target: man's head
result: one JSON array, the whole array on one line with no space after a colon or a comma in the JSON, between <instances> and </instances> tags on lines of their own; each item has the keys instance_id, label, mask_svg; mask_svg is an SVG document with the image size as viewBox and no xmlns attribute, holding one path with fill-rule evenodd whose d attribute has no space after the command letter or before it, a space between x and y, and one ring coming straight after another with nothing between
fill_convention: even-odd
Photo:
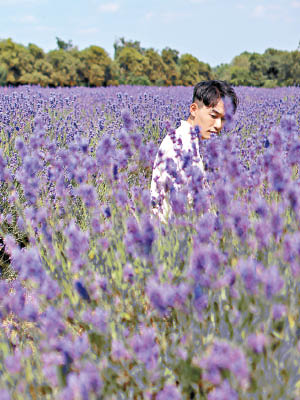
<instances>
[{"instance_id":1,"label":"man's head","mask_svg":"<svg viewBox=\"0 0 300 400\"><path fill-rule=\"evenodd\" d=\"M193 127L197 125L201 128L201 134L202 138L206 139L210 138L211 133L219 133L224 125L225 115L224 99L229 97L233 108L233 112L235 112L238 104L238 99L232 87L227 82L218 80L200 81L194 88L193 97L193 101L190 107L190 113L188 121Z\"/></svg>"}]
</instances>

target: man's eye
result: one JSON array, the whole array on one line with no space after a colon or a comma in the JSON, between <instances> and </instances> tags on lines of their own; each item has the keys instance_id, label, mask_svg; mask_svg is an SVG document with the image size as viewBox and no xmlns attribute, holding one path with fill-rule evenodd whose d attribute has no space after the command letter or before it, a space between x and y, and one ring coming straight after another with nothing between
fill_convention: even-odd
<instances>
[{"instance_id":1,"label":"man's eye","mask_svg":"<svg viewBox=\"0 0 300 400\"><path fill-rule=\"evenodd\" d=\"M222 120L221 118L222 122L225 122L226 118L222 118Z\"/></svg>"},{"instance_id":2,"label":"man's eye","mask_svg":"<svg viewBox=\"0 0 300 400\"><path fill-rule=\"evenodd\" d=\"M217 118L217 116L212 114L211 113L211 117L215 119Z\"/></svg>"}]
</instances>

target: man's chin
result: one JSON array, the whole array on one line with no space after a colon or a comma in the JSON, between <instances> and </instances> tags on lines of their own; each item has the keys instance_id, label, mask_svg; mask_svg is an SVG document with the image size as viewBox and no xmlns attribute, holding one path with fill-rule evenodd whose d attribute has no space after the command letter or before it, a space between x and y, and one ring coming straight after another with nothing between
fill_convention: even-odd
<instances>
[{"instance_id":1,"label":"man's chin","mask_svg":"<svg viewBox=\"0 0 300 400\"><path fill-rule=\"evenodd\" d=\"M211 133L209 132L204 132L202 133L201 131L201 136L203 140L210 139L211 135Z\"/></svg>"}]
</instances>

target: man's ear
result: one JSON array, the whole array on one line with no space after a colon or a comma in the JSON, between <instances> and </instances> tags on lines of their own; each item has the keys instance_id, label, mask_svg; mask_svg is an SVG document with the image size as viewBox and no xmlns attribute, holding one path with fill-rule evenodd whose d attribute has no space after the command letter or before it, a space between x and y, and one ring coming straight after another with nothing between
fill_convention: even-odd
<instances>
[{"instance_id":1,"label":"man's ear","mask_svg":"<svg viewBox=\"0 0 300 400\"><path fill-rule=\"evenodd\" d=\"M193 118L194 117L196 116L196 112L199 108L199 105L198 107L197 102L196 104L195 102L191 104L190 107L190 114Z\"/></svg>"}]
</instances>

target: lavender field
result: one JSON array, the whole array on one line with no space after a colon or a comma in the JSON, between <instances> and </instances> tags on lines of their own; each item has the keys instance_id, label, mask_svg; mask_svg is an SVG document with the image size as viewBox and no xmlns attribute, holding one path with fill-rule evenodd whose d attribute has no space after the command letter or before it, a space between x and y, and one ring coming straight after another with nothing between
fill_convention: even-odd
<instances>
[{"instance_id":1,"label":"lavender field","mask_svg":"<svg viewBox=\"0 0 300 400\"><path fill-rule=\"evenodd\" d=\"M69 88L45 89L25 86L17 88L0 88L0 236L2 240L0 294L0 399L61 399L65 400L108 399L178 400L183 399L231 400L242 399L300 399L300 230L300 88L259 89L255 88L236 88L240 103L234 118L221 135L200 143L207 174L202 174L185 159L184 168L189 177L188 185L171 197L173 215L166 223L151 211L150 184L153 164L160 141L186 118L192 95L192 87L147 87Z\"/></svg>"}]
</instances>

